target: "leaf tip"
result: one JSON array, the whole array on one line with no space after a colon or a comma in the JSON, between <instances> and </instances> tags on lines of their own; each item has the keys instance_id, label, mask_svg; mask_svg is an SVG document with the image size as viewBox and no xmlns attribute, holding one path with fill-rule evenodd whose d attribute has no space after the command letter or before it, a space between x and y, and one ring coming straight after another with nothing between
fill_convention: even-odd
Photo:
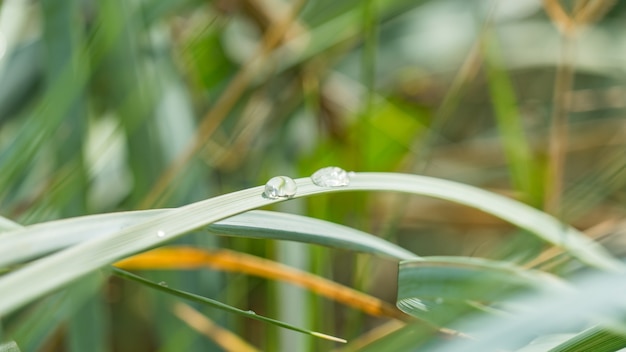
<instances>
[{"instance_id":1,"label":"leaf tip","mask_svg":"<svg viewBox=\"0 0 626 352\"><path fill-rule=\"evenodd\" d=\"M317 332L311 332L311 335L328 340L343 343L347 343L347 341L348 340L337 337L321 333Z\"/></svg>"}]
</instances>

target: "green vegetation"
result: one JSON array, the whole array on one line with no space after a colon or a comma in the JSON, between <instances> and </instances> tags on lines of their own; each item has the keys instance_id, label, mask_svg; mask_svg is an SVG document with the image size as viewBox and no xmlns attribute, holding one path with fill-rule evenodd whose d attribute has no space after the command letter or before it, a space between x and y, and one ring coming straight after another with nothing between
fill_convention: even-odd
<instances>
[{"instance_id":1,"label":"green vegetation","mask_svg":"<svg viewBox=\"0 0 626 352\"><path fill-rule=\"evenodd\" d=\"M623 60L625 3L613 1L555 0L517 2L448 0L286 1L270 0L200 1L3 0L0 9L0 352L9 351L615 351L626 348L625 274L626 160L624 117L626 89Z\"/></svg>"}]
</instances>

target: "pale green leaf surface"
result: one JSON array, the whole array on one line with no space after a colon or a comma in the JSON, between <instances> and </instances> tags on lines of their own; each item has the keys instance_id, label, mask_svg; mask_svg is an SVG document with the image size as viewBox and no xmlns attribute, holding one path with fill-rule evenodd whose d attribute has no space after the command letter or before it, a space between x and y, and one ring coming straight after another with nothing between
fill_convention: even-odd
<instances>
[{"instance_id":1,"label":"pale green leaf surface","mask_svg":"<svg viewBox=\"0 0 626 352\"><path fill-rule=\"evenodd\" d=\"M400 262L399 272L397 305L400 310L415 317L429 321L438 325L445 325L460 315L471 311L475 311L483 307L491 311L501 313L501 311L488 307L507 295L525 290L556 290L563 291L569 289L563 282L555 277L545 273L526 269L507 263L480 258L462 257L426 257L419 259ZM478 307L475 302L481 302Z\"/></svg>"},{"instance_id":2,"label":"pale green leaf surface","mask_svg":"<svg viewBox=\"0 0 626 352\"><path fill-rule=\"evenodd\" d=\"M144 211L122 212L115 213L92 215L45 222L24 227L17 225L10 231L0 235L0 267L24 261L95 238L107 234L111 234L132 225L171 210L148 210Z\"/></svg>"},{"instance_id":3,"label":"pale green leaf surface","mask_svg":"<svg viewBox=\"0 0 626 352\"><path fill-rule=\"evenodd\" d=\"M77 245L39 260L0 278L0 292L7 293L0 302L0 314L5 314L89 272L136 253L161 244L183 234L231 216L253 209L282 201L283 199L267 199L262 195L264 187L260 186L209 199L188 205L107 236L103 236ZM508 221L568 250L571 254L590 265L611 270L624 270L622 264L612 258L604 249L575 229L565 226L546 214L520 203L471 186L423 176L383 173L356 173L349 186L338 188L324 188L313 184L309 178L296 179L298 190L296 197L341 191L393 191L419 194L449 200L477 208Z\"/></svg>"},{"instance_id":4,"label":"pale green leaf surface","mask_svg":"<svg viewBox=\"0 0 626 352\"><path fill-rule=\"evenodd\" d=\"M2 236L7 232L8 232L12 230L21 229L22 227L21 225L15 222L4 217L0 217L0 238L4 238Z\"/></svg>"},{"instance_id":5,"label":"pale green leaf surface","mask_svg":"<svg viewBox=\"0 0 626 352\"><path fill-rule=\"evenodd\" d=\"M265 238L298 241L336 247L380 255L402 260L418 257L415 254L389 242L349 227L303 216L266 211L249 211L215 223L209 226L208 232L233 236ZM0 249L0 267L16 263L77 244L104 235L113 233L127 227L147 220L151 217L160 216L175 211L172 209L151 210L114 213L73 218L54 221L29 226L7 234L3 237Z\"/></svg>"},{"instance_id":6,"label":"pale green leaf surface","mask_svg":"<svg viewBox=\"0 0 626 352\"><path fill-rule=\"evenodd\" d=\"M618 351L626 348L626 336L622 333L598 326L594 326L579 333L573 336L569 336L553 346L549 351L552 352L568 352L583 351L606 352Z\"/></svg>"},{"instance_id":7,"label":"pale green leaf surface","mask_svg":"<svg viewBox=\"0 0 626 352\"><path fill-rule=\"evenodd\" d=\"M303 216L266 211L251 211L214 223L208 227L208 232L220 235L254 238L263 238L304 242L380 255L400 260L417 258L417 255L394 244L373 235L344 226Z\"/></svg>"},{"instance_id":8,"label":"pale green leaf surface","mask_svg":"<svg viewBox=\"0 0 626 352\"><path fill-rule=\"evenodd\" d=\"M513 319L504 319L500 316L482 315L466 319L453 327L475 337L473 341L443 341L430 350L434 352L448 352L464 350L484 351L497 349L514 350L525 346L536 337L550 334L554 332L555 327L559 327L560 331L576 328L591 321L622 321L626 310L623 297L623 293L626 288L626 276L622 273L611 273L595 272L585 277L576 279L571 283L575 290L550 292L544 291L520 296L506 301L508 305L515 305L518 309ZM567 341L568 348L560 348L555 347L554 351L595 351L598 346L609 344L618 349L625 340L617 334L610 336L597 336L584 345L590 348L580 348L570 342L580 342L578 335Z\"/></svg>"},{"instance_id":9,"label":"pale green leaf surface","mask_svg":"<svg viewBox=\"0 0 626 352\"><path fill-rule=\"evenodd\" d=\"M572 337L572 334L557 334L553 335L548 335L539 337L530 342L527 346L517 350L514 352L543 352L547 351L563 342Z\"/></svg>"},{"instance_id":10,"label":"pale green leaf surface","mask_svg":"<svg viewBox=\"0 0 626 352\"><path fill-rule=\"evenodd\" d=\"M13 341L5 343L0 343L0 352L19 352L21 351L18 345Z\"/></svg>"}]
</instances>

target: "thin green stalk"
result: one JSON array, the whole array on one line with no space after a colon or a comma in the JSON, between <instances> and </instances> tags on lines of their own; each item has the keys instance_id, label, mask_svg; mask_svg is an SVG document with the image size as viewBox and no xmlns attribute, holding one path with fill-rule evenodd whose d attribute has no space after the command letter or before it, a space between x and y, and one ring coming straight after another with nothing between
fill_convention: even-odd
<instances>
[{"instance_id":1,"label":"thin green stalk","mask_svg":"<svg viewBox=\"0 0 626 352\"><path fill-rule=\"evenodd\" d=\"M525 135L516 97L512 82L504 70L499 48L496 39L492 36L487 36L484 43L484 50L486 62L486 69L491 99L506 158L510 166L510 171L512 182L516 189L524 194L530 204L539 206L541 202L541 190L537 179L530 145Z\"/></svg>"},{"instance_id":2,"label":"thin green stalk","mask_svg":"<svg viewBox=\"0 0 626 352\"><path fill-rule=\"evenodd\" d=\"M171 288L164 284L154 282L118 268L112 267L112 273L119 277L137 282L148 287L191 301L247 317L248 318L268 323L288 329L321 338L343 343L347 342L344 339L304 329L298 328L289 324L273 319L259 315L252 311L239 309L215 300L191 293Z\"/></svg>"},{"instance_id":3,"label":"thin green stalk","mask_svg":"<svg viewBox=\"0 0 626 352\"><path fill-rule=\"evenodd\" d=\"M356 169L363 170L369 170L372 166L370 160L371 153L369 149L370 144L370 133L372 116L374 112L376 75L376 61L378 41L377 35L378 27L376 14L377 8L375 0L367 0L362 3L363 9L363 28L364 38L363 49L361 59L362 71L361 69L362 80L365 88L364 97L364 101L361 122L362 130L359 137L359 143L362 147L361 155L364 165L357 165Z\"/></svg>"}]
</instances>

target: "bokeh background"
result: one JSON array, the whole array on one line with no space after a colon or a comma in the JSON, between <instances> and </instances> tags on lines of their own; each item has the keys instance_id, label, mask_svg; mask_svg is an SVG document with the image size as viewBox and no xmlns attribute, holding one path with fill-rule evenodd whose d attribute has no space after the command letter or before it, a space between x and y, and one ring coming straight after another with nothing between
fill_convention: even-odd
<instances>
[{"instance_id":1,"label":"bokeh background","mask_svg":"<svg viewBox=\"0 0 626 352\"><path fill-rule=\"evenodd\" d=\"M626 119L626 1L350 0L105 0L3 0L0 6L0 214L23 224L95 213L178 206L260 184L277 174L303 178L323 166L337 165L347 170L415 173L457 181L509 196L549 212L581 229L612 225L625 216ZM522 263L535 257L544 245L487 214L443 201L381 193L328 195L287 202L273 209L329 220L383 236L421 255L461 255L505 259ZM33 348L49 351L203 351L220 349L172 313L174 298L112 278L90 297L67 308L53 329L31 327ZM141 272L146 277L299 325L353 339L388 321L368 316L288 284L237 274L209 270ZM343 283L394 303L397 264L355 253L287 242L225 238L195 232L177 241L205 248L225 248L272 259ZM203 310L210 318L262 350L330 350L334 344L213 310Z\"/></svg>"}]
</instances>

